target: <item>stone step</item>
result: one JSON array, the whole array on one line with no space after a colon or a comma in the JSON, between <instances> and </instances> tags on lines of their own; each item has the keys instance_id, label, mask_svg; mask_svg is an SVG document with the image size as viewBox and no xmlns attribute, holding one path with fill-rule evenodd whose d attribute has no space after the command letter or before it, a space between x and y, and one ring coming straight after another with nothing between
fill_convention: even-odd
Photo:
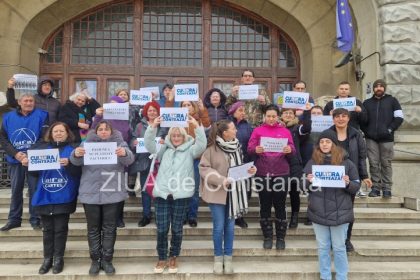
<instances>
[{"instance_id":1,"label":"stone step","mask_svg":"<svg viewBox=\"0 0 420 280\"><path fill-rule=\"evenodd\" d=\"M355 222L353 230L353 240L382 240L415 241L420 240L420 224L408 223L401 223L397 224L389 223L371 223ZM118 240L155 240L156 236L156 224L152 223L143 228L139 228L136 223L127 223L125 228L118 229ZM0 245L4 242L37 241L42 239L42 230L34 230L27 224L23 224L23 226L6 232L0 232ZM208 222L200 222L196 228L192 228L186 225L183 230L185 240L212 240L212 223ZM242 229L235 226L235 236L236 240L260 240L262 235L260 227L258 223L250 222L248 229ZM298 229L289 229L287 232L287 239L296 240L314 239L314 233L312 227L299 224ZM80 241L86 240L87 232L86 227L86 223L70 223L69 228L69 240Z\"/></svg>"},{"instance_id":2,"label":"stone step","mask_svg":"<svg viewBox=\"0 0 420 280\"><path fill-rule=\"evenodd\" d=\"M355 240L353 243L356 251L348 255L353 260L361 261L363 260L367 262L379 260L386 261L420 261L420 241L377 241ZM262 249L262 240L236 240L234 243L234 256L257 260L260 258L274 258L288 260L291 258L317 259L317 245L315 240L286 240L286 250L268 250ZM27 259L43 259L42 242L27 242L12 242L2 243L0 250L0 259L17 259L20 261ZM125 241L117 241L115 247L114 258L129 258L148 257L157 258L156 245L156 241L141 241L137 240ZM182 244L181 256L194 258L209 257L213 257L213 242L210 240L185 240ZM65 258L89 258L89 252L87 241L67 241Z\"/></svg>"},{"instance_id":3,"label":"stone step","mask_svg":"<svg viewBox=\"0 0 420 280\"><path fill-rule=\"evenodd\" d=\"M116 274L113 278L117 279L132 280L157 280L192 279L208 280L219 279L252 280L270 280L274 279L289 280L316 280L320 279L317 261L284 261L280 262L277 260L266 261L262 260L244 260L238 261L234 256L234 262L235 274L232 276L217 276L213 274L213 264L212 260L204 261L197 261L186 259L180 257L178 261L179 263L179 269L176 275L169 274L166 270L163 274L158 275L153 273L153 268L157 260L146 260L142 261L134 260L120 260L116 259L114 263L116 270ZM38 275L38 271L40 264L40 260L36 263L26 263L0 264L0 278L10 280L41 280L45 279L64 280L68 280L72 279L83 280L93 279L88 274L90 263L87 261L81 262L77 260L66 260L64 270L61 274L54 275L50 272L44 275ZM376 262L350 261L350 265L349 280L368 280L377 279L388 280L403 279L407 280L414 279L419 279L420 271L420 267L417 262ZM94 278L100 280L111 279L102 272Z\"/></svg>"}]
</instances>

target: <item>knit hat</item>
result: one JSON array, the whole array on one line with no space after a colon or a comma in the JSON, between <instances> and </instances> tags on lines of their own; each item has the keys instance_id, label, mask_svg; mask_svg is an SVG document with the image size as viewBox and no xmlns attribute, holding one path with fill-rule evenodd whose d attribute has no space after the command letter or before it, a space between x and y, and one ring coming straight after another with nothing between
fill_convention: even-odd
<instances>
[{"instance_id":1,"label":"knit hat","mask_svg":"<svg viewBox=\"0 0 420 280\"><path fill-rule=\"evenodd\" d=\"M373 89L379 85L382 85L384 87L384 91L386 91L387 84L386 83L383 79L379 79L375 81L374 81L373 85Z\"/></svg>"},{"instance_id":2,"label":"knit hat","mask_svg":"<svg viewBox=\"0 0 420 280\"><path fill-rule=\"evenodd\" d=\"M157 101L152 101L147 103L146 103L142 111L142 116L146 118L147 118L147 112L149 108L149 107L153 107L158 111L158 115L160 115L160 107L159 103L155 102Z\"/></svg>"},{"instance_id":3,"label":"knit hat","mask_svg":"<svg viewBox=\"0 0 420 280\"><path fill-rule=\"evenodd\" d=\"M322 132L321 133L318 140L318 146L319 144L321 139L325 138L329 139L336 145L338 145L338 139L335 132L334 131L330 129L327 129Z\"/></svg>"},{"instance_id":4,"label":"knit hat","mask_svg":"<svg viewBox=\"0 0 420 280\"><path fill-rule=\"evenodd\" d=\"M245 103L241 101L238 101L234 103L230 108L228 112L229 115L233 115L237 109L238 109L242 106L245 106Z\"/></svg>"},{"instance_id":5,"label":"knit hat","mask_svg":"<svg viewBox=\"0 0 420 280\"><path fill-rule=\"evenodd\" d=\"M109 99L110 103L111 101L115 101L117 103L124 103L124 101L121 97L117 96L113 96Z\"/></svg>"}]
</instances>

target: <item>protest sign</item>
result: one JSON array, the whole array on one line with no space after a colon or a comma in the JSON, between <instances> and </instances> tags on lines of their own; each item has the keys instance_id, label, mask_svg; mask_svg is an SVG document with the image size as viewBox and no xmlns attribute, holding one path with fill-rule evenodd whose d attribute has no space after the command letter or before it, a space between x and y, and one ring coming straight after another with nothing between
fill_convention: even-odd
<instances>
[{"instance_id":1,"label":"protest sign","mask_svg":"<svg viewBox=\"0 0 420 280\"><path fill-rule=\"evenodd\" d=\"M258 84L253 84L255 85L240 85L239 88L238 97L239 95L239 100L250 100L257 99L259 94L259 89Z\"/></svg>"},{"instance_id":2,"label":"protest sign","mask_svg":"<svg viewBox=\"0 0 420 280\"><path fill-rule=\"evenodd\" d=\"M28 161L28 170L30 171L49 170L59 169L61 168L60 164L59 149L41 149L39 150L29 150L27 151Z\"/></svg>"},{"instance_id":3,"label":"protest sign","mask_svg":"<svg viewBox=\"0 0 420 280\"><path fill-rule=\"evenodd\" d=\"M306 105L309 101L309 93L296 92L290 91L285 91L283 94L283 101L282 108L300 109L304 110L306 109Z\"/></svg>"},{"instance_id":4,"label":"protest sign","mask_svg":"<svg viewBox=\"0 0 420 280\"><path fill-rule=\"evenodd\" d=\"M147 149L145 148L144 139L145 138L137 138L138 144L136 146L136 153L148 153ZM160 137L156 137L155 140L157 153L159 151L161 146L160 142L161 138Z\"/></svg>"},{"instance_id":5,"label":"protest sign","mask_svg":"<svg viewBox=\"0 0 420 280\"><path fill-rule=\"evenodd\" d=\"M85 142L84 145L85 152L84 159L84 165L94 165L113 164L117 164L117 154L116 156L117 142Z\"/></svg>"},{"instance_id":6,"label":"protest sign","mask_svg":"<svg viewBox=\"0 0 420 280\"><path fill-rule=\"evenodd\" d=\"M288 142L288 139L286 138L277 138L265 137L261 137L260 140L260 146L263 146L264 148L264 152L276 152L278 153L283 152L284 147L287 146Z\"/></svg>"},{"instance_id":7,"label":"protest sign","mask_svg":"<svg viewBox=\"0 0 420 280\"><path fill-rule=\"evenodd\" d=\"M245 164L233 167L230 167L228 170L228 178L235 180L233 181L238 181L243 180L249 178L253 176L252 174L248 173L248 171L253 165L254 167L254 162L250 162Z\"/></svg>"},{"instance_id":8,"label":"protest sign","mask_svg":"<svg viewBox=\"0 0 420 280\"><path fill-rule=\"evenodd\" d=\"M199 99L199 93L198 84L179 84L174 86L175 90L175 100L176 102L187 101L198 101Z\"/></svg>"},{"instance_id":9,"label":"protest sign","mask_svg":"<svg viewBox=\"0 0 420 280\"><path fill-rule=\"evenodd\" d=\"M37 88L38 78L36 75L22 74L14 74L13 77L15 81L14 88L16 90L24 90L37 91Z\"/></svg>"},{"instance_id":10,"label":"protest sign","mask_svg":"<svg viewBox=\"0 0 420 280\"><path fill-rule=\"evenodd\" d=\"M180 108L169 107L165 108L161 108L160 111L162 119L161 125L159 126L164 127L188 127L188 108Z\"/></svg>"},{"instance_id":11,"label":"protest sign","mask_svg":"<svg viewBox=\"0 0 420 280\"><path fill-rule=\"evenodd\" d=\"M135 105L144 105L149 102L152 101L152 91L157 89L155 88L140 88L140 90L130 90L130 104Z\"/></svg>"},{"instance_id":12,"label":"protest sign","mask_svg":"<svg viewBox=\"0 0 420 280\"><path fill-rule=\"evenodd\" d=\"M339 98L333 99L333 107L334 109L341 108L347 109L349 111L354 111L356 106L356 99L355 97L352 97L348 98Z\"/></svg>"},{"instance_id":13,"label":"protest sign","mask_svg":"<svg viewBox=\"0 0 420 280\"><path fill-rule=\"evenodd\" d=\"M127 103L104 103L103 106L104 110L103 115L103 119L106 120L129 120L129 104Z\"/></svg>"},{"instance_id":14,"label":"protest sign","mask_svg":"<svg viewBox=\"0 0 420 280\"><path fill-rule=\"evenodd\" d=\"M321 132L331 127L334 123L333 124L333 119L331 115L321 116L313 116L315 115L311 116L312 125L311 126L311 132Z\"/></svg>"},{"instance_id":15,"label":"protest sign","mask_svg":"<svg viewBox=\"0 0 420 280\"><path fill-rule=\"evenodd\" d=\"M343 178L345 174L345 166L327 165L313 165L312 168L313 180L312 185L314 186L328 188L345 188L345 182Z\"/></svg>"}]
</instances>

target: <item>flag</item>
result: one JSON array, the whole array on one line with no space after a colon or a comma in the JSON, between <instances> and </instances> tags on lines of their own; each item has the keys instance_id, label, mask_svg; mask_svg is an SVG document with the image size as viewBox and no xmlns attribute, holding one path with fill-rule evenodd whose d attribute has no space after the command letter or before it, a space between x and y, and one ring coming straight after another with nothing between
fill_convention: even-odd
<instances>
[{"instance_id":1,"label":"flag","mask_svg":"<svg viewBox=\"0 0 420 280\"><path fill-rule=\"evenodd\" d=\"M348 52L351 51L354 39L353 29L352 22L352 18L348 4L348 0L337 0L336 7L336 23L337 43L338 49L344 52Z\"/></svg>"}]
</instances>

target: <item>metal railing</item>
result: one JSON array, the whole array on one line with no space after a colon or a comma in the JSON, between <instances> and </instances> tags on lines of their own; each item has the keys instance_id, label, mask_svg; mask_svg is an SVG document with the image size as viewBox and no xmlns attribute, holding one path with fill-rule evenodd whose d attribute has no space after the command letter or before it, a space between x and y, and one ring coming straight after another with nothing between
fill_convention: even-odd
<instances>
[{"instance_id":1,"label":"metal railing","mask_svg":"<svg viewBox=\"0 0 420 280\"><path fill-rule=\"evenodd\" d=\"M3 188L10 187L10 177L9 179L8 174L7 170L8 166L6 159L6 153L3 151L5 150L0 149L0 188Z\"/></svg>"}]
</instances>

